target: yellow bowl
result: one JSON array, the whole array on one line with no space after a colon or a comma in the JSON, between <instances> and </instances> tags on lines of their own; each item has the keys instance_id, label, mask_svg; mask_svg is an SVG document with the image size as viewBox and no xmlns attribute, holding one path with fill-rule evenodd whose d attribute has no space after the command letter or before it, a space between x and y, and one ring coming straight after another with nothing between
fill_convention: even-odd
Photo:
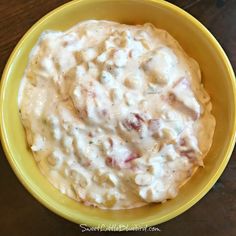
<instances>
[{"instance_id":1,"label":"yellow bowl","mask_svg":"<svg viewBox=\"0 0 236 236\"><path fill-rule=\"evenodd\" d=\"M122 224L130 228L134 226L144 226L158 224L168 220L180 214L189 208L205 195L222 173L229 159L234 146L236 125L235 118L236 91L234 74L231 66L224 52L216 40L205 27L189 14L177 7L164 1L140 0L82 0L70 2L56 9L37 22L25 35L18 44L10 57L3 74L1 84L1 101L0 105L1 139L8 160L15 173L22 183L34 197L51 210L67 219L77 223L82 223L92 226L100 225L107 227L112 224ZM213 109L217 122L212 148L205 160L205 168L199 169L190 181L182 187L178 197L163 204L153 204L136 209L115 211L103 210L87 207L68 198L52 187L39 171L30 152L27 148L24 130L21 124L17 104L17 98L20 81L27 63L29 53L41 33L46 29L65 30L82 20L89 19L103 19L132 24L151 22L159 28L165 29L175 37L186 51L190 55L198 61L201 67L204 85L212 97Z\"/></svg>"}]
</instances>

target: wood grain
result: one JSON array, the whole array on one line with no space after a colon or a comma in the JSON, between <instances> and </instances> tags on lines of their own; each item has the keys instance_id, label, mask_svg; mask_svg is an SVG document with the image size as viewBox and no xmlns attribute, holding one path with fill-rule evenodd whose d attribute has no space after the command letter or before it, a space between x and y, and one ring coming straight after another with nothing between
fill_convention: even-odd
<instances>
[{"instance_id":1,"label":"wood grain","mask_svg":"<svg viewBox=\"0 0 236 236\"><path fill-rule=\"evenodd\" d=\"M35 235L42 235L46 236L53 235L64 235L69 236L76 235L80 235L82 231L79 226L63 219L48 210L34 199L19 182L10 167L1 148L0 153L0 235L22 236ZM158 226L161 232L149 232L148 235L179 236L191 235L212 236L223 235L232 236L236 235L236 151L235 151L224 173L216 184L204 198L188 211L174 219ZM2 73L5 64L12 50L19 40L30 27L45 14L60 5L69 1L63 0L0 0L0 73ZM174 0L169 1L185 9L198 19L210 30L220 43L228 55L235 70L236 68L236 0L197 0L193 1L187 0ZM130 232L123 234L143 235L143 232ZM86 232L82 235L89 235L92 233ZM100 235L106 235L103 231ZM110 233L111 236L117 233Z\"/></svg>"}]
</instances>

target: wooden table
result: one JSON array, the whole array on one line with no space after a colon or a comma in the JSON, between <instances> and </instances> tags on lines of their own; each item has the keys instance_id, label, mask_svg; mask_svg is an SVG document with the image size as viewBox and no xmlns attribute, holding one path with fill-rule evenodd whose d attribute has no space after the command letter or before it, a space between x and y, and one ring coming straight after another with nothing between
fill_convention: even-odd
<instances>
[{"instance_id":1,"label":"wooden table","mask_svg":"<svg viewBox=\"0 0 236 236\"><path fill-rule=\"evenodd\" d=\"M7 235L15 236L42 235L46 236L51 235L66 235L66 236L82 234L81 228L77 225L63 219L50 211L35 200L20 183L11 169L4 155L2 149L0 149L1 158L0 159L0 235L4 236ZM158 226L161 232L149 233L149 235L176 235L199 235L203 236L220 235L232 236L236 235L236 151L235 151L224 173L219 180L207 195L188 211L172 220ZM69 0L0 0L0 73L2 72L5 64L11 52L19 40L28 29L39 19L44 15L56 7L68 1ZM185 0L173 1L171 2L185 9L198 19L213 33L225 50L236 70L236 0L199 0L193 1ZM128 234L135 234L140 235L144 233L133 233L129 232ZM83 233L83 235L89 235L89 233ZM105 235L103 231L100 235ZM116 233L109 233L112 235Z\"/></svg>"}]
</instances>

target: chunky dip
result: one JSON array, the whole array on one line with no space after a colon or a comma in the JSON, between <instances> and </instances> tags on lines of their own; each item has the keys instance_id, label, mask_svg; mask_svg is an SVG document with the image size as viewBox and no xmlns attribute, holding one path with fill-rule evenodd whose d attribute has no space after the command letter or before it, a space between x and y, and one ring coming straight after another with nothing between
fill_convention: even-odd
<instances>
[{"instance_id":1,"label":"chunky dip","mask_svg":"<svg viewBox=\"0 0 236 236\"><path fill-rule=\"evenodd\" d=\"M105 21L90 20L82 22L65 32L48 31L43 33L30 55L29 62L22 80L19 96L19 107L23 124L27 135L27 141L34 155L35 160L40 170L54 186L69 197L88 205L112 209L121 209L138 207L153 202L163 202L177 196L180 187L192 176L197 167L203 166L203 159L211 147L215 125L215 119L211 113L212 107L209 96L202 86L199 65L185 53L176 40L165 31L155 28L152 24L136 25L128 25Z\"/></svg>"}]
</instances>

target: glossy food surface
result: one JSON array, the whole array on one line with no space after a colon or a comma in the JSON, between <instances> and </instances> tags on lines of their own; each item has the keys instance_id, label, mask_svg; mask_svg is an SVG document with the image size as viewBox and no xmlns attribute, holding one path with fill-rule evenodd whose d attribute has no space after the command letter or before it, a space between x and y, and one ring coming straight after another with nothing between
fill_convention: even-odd
<instances>
[{"instance_id":1,"label":"glossy food surface","mask_svg":"<svg viewBox=\"0 0 236 236\"><path fill-rule=\"evenodd\" d=\"M24 39L18 47L10 60L3 77L1 100L2 137L4 138L4 146L9 158L10 163L21 180L36 197L51 209L65 217L76 222L85 222L94 225L99 223L101 218L107 223L115 222L120 223L125 222L129 224L135 223L150 224L160 223L173 217L187 209L206 193L222 172L228 160L233 147L233 142L235 127L234 119L235 113L235 96L234 91L235 87L233 79L233 71L225 55L217 43L201 25L192 18L173 6L163 2L158 3L146 1L138 1L122 2L116 1L112 4L104 2L80 1L82 2L73 2L55 12L38 24L37 29L32 30ZM203 72L203 81L212 98L212 102L214 107L213 114L222 121L216 128L216 134L213 142L213 146L208 156L205 163L208 167L204 172L200 171L193 178L183 189L182 193L175 199L165 204L165 207L161 205L145 207L129 211L120 211L115 214L95 209L90 209L81 205L77 206L74 202L65 198L51 187L41 176L36 170L36 167L30 153L26 148L23 129L20 123L17 107L17 98L20 79L23 74L23 69L27 62L27 55L43 30L50 28L64 30L81 20L92 19L90 18L113 20L128 23L144 23L148 21L170 32L180 43L190 56L194 57L198 61ZM91 4L96 4L97 10L94 15ZM115 13L111 14L114 4L117 4ZM135 10L135 14L130 15L130 9ZM76 11L80 11L81 15L75 14ZM60 18L60 27L57 23ZM176 25L180 26L177 31ZM13 103L6 103L11 100ZM175 26L171 23L175 21ZM95 214L100 217L94 217Z\"/></svg>"}]
</instances>

